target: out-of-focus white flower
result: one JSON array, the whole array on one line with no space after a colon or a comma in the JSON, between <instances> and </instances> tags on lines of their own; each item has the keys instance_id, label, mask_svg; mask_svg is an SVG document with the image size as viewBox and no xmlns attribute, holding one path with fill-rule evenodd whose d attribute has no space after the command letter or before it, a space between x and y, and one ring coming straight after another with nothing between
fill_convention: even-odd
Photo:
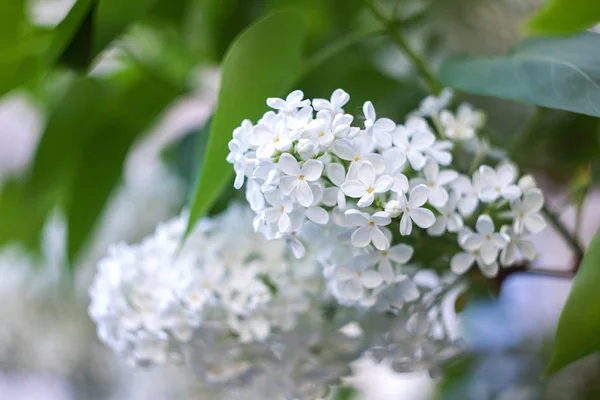
<instances>
[{"instance_id":1,"label":"out-of-focus white flower","mask_svg":"<svg viewBox=\"0 0 600 400\"><path fill-rule=\"evenodd\" d=\"M477 129L481 128L485 122L485 115L480 111L474 110L469 104L461 104L458 109L456 115L453 114L447 110L440 111L440 121L445 130L445 134L450 138L457 140L468 140L474 137Z\"/></svg>"},{"instance_id":2,"label":"out-of-focus white flower","mask_svg":"<svg viewBox=\"0 0 600 400\"><path fill-rule=\"evenodd\" d=\"M483 182L483 186L478 193L482 202L492 202L501 197L508 200L513 200L517 198L521 195L521 191L518 186L514 184L516 176L516 170L511 164L504 164L496 170L488 166L482 165L479 170Z\"/></svg>"},{"instance_id":3,"label":"out-of-focus white flower","mask_svg":"<svg viewBox=\"0 0 600 400\"><path fill-rule=\"evenodd\" d=\"M347 223L358 228L353 233L351 239L352 245L356 247L366 247L372 242L375 247L380 250L386 250L389 246L389 241L388 239L380 228L380 226L385 226L390 224L391 220L388 214L384 212L378 212L372 215L351 209L345 213Z\"/></svg>"}]
</instances>

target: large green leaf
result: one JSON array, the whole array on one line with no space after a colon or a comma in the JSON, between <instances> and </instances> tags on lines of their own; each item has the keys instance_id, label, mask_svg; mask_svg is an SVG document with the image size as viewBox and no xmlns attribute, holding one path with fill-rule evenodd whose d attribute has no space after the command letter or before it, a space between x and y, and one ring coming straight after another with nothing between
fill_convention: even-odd
<instances>
[{"instance_id":1,"label":"large green leaf","mask_svg":"<svg viewBox=\"0 0 600 400\"><path fill-rule=\"evenodd\" d=\"M455 56L443 63L439 75L440 81L445 85L471 93L492 96L600 117L600 50L600 34L592 33L584 33L576 36L566 37L550 37L529 39L521 43L507 55L494 57Z\"/></svg>"},{"instance_id":2,"label":"large green leaf","mask_svg":"<svg viewBox=\"0 0 600 400\"><path fill-rule=\"evenodd\" d=\"M203 216L217 198L233 173L232 167L225 161L232 132L245 118L256 119L266 110L265 100L271 96L281 96L291 89L291 85L297 80L302 67L301 51L307 30L302 15L292 11L282 11L270 15L256 22L238 37L227 52L222 65L221 89L200 176L192 203L188 227L189 231L198 219Z\"/></svg>"},{"instance_id":3,"label":"large green leaf","mask_svg":"<svg viewBox=\"0 0 600 400\"><path fill-rule=\"evenodd\" d=\"M105 204L121 176L124 161L133 142L159 116L161 112L178 94L178 89L164 82L147 75L143 75L105 104L101 111L101 122L90 128L89 138L81 149L70 187L69 197L66 201L66 209L68 221L68 253L71 260L77 255L92 231L98 218L102 212Z\"/></svg>"},{"instance_id":4,"label":"large green leaf","mask_svg":"<svg viewBox=\"0 0 600 400\"><path fill-rule=\"evenodd\" d=\"M600 2L587 0L550 0L531 20L529 26L532 31L541 33L562 34L570 33L588 28L598 22L600 22Z\"/></svg>"},{"instance_id":5,"label":"large green leaf","mask_svg":"<svg viewBox=\"0 0 600 400\"><path fill-rule=\"evenodd\" d=\"M556 334L553 355L550 363L545 374L551 374L571 363L590 354L600 351L600 293L598 289L600 285L600 230L597 231L581 263L580 267L574 280L572 288L560 318Z\"/></svg>"}]
</instances>

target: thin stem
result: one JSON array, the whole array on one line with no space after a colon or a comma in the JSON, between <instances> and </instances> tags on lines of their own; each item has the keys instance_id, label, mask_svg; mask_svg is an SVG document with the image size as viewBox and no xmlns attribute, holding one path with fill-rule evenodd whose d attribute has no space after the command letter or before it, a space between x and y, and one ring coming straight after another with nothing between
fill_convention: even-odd
<instances>
[{"instance_id":1,"label":"thin stem","mask_svg":"<svg viewBox=\"0 0 600 400\"><path fill-rule=\"evenodd\" d=\"M394 22L381 13L379 9L373 4L372 0L365 0L366 5L377 20L382 23L388 32L391 38L411 61L427 84L430 90L435 94L439 93L442 88L440 84L437 80L434 75L429 69L424 61L410 46L402 34L398 31Z\"/></svg>"},{"instance_id":2,"label":"thin stem","mask_svg":"<svg viewBox=\"0 0 600 400\"><path fill-rule=\"evenodd\" d=\"M347 49L368 38L384 34L385 30L382 29L372 30L372 31L353 33L338 40L332 43L320 51L311 56L305 65L303 75L304 76L331 58Z\"/></svg>"},{"instance_id":3,"label":"thin stem","mask_svg":"<svg viewBox=\"0 0 600 400\"><path fill-rule=\"evenodd\" d=\"M572 234L560 220L558 216L545 204L542 209L542 212L549 221L563 238L571 248L574 253L577 260L577 265L582 258L583 258L584 252L583 248L576 237Z\"/></svg>"},{"instance_id":4,"label":"thin stem","mask_svg":"<svg viewBox=\"0 0 600 400\"><path fill-rule=\"evenodd\" d=\"M559 270L548 269L542 268L529 268L531 269L526 269L522 272L533 275L551 277L567 279L574 279L575 273L571 271Z\"/></svg>"}]
</instances>

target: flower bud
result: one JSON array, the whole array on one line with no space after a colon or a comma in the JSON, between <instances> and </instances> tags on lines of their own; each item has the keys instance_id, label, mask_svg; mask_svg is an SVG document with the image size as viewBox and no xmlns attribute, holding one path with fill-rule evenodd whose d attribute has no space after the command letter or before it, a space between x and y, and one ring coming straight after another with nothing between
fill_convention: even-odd
<instances>
[{"instance_id":1,"label":"flower bud","mask_svg":"<svg viewBox=\"0 0 600 400\"><path fill-rule=\"evenodd\" d=\"M521 177L518 182L518 187L522 190L520 191L525 192L529 190L537 187L536 182L532 175L527 174Z\"/></svg>"},{"instance_id":2,"label":"flower bud","mask_svg":"<svg viewBox=\"0 0 600 400\"><path fill-rule=\"evenodd\" d=\"M402 206L400 202L396 200L392 200L388 202L387 202L385 206L385 210L392 218L396 217L400 215L402 211Z\"/></svg>"}]
</instances>

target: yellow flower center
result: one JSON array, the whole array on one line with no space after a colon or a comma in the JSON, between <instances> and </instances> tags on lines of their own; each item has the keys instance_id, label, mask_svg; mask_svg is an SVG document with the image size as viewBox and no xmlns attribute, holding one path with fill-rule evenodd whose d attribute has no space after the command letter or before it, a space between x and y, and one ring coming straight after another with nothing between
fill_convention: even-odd
<instances>
[{"instance_id":1,"label":"yellow flower center","mask_svg":"<svg viewBox=\"0 0 600 400\"><path fill-rule=\"evenodd\" d=\"M276 143L278 143L280 140L280 138L275 138L274 141Z\"/></svg>"},{"instance_id":2,"label":"yellow flower center","mask_svg":"<svg viewBox=\"0 0 600 400\"><path fill-rule=\"evenodd\" d=\"M374 221L370 221L369 224L371 226L375 226L375 225Z\"/></svg>"},{"instance_id":3,"label":"yellow flower center","mask_svg":"<svg viewBox=\"0 0 600 400\"><path fill-rule=\"evenodd\" d=\"M381 254L384 258L385 257L388 255L388 251L386 250L385 250L381 252Z\"/></svg>"},{"instance_id":4,"label":"yellow flower center","mask_svg":"<svg viewBox=\"0 0 600 400\"><path fill-rule=\"evenodd\" d=\"M370 188L366 191L370 194L374 192L374 188L370 187Z\"/></svg>"},{"instance_id":5,"label":"yellow flower center","mask_svg":"<svg viewBox=\"0 0 600 400\"><path fill-rule=\"evenodd\" d=\"M360 157L356 156L354 159L355 162L358 162L360 159Z\"/></svg>"},{"instance_id":6,"label":"yellow flower center","mask_svg":"<svg viewBox=\"0 0 600 400\"><path fill-rule=\"evenodd\" d=\"M300 180L304 180L305 176L306 175L300 174L299 177Z\"/></svg>"},{"instance_id":7,"label":"yellow flower center","mask_svg":"<svg viewBox=\"0 0 600 400\"><path fill-rule=\"evenodd\" d=\"M319 135L319 137L324 137L325 135L324 131L323 133L322 131Z\"/></svg>"}]
</instances>

